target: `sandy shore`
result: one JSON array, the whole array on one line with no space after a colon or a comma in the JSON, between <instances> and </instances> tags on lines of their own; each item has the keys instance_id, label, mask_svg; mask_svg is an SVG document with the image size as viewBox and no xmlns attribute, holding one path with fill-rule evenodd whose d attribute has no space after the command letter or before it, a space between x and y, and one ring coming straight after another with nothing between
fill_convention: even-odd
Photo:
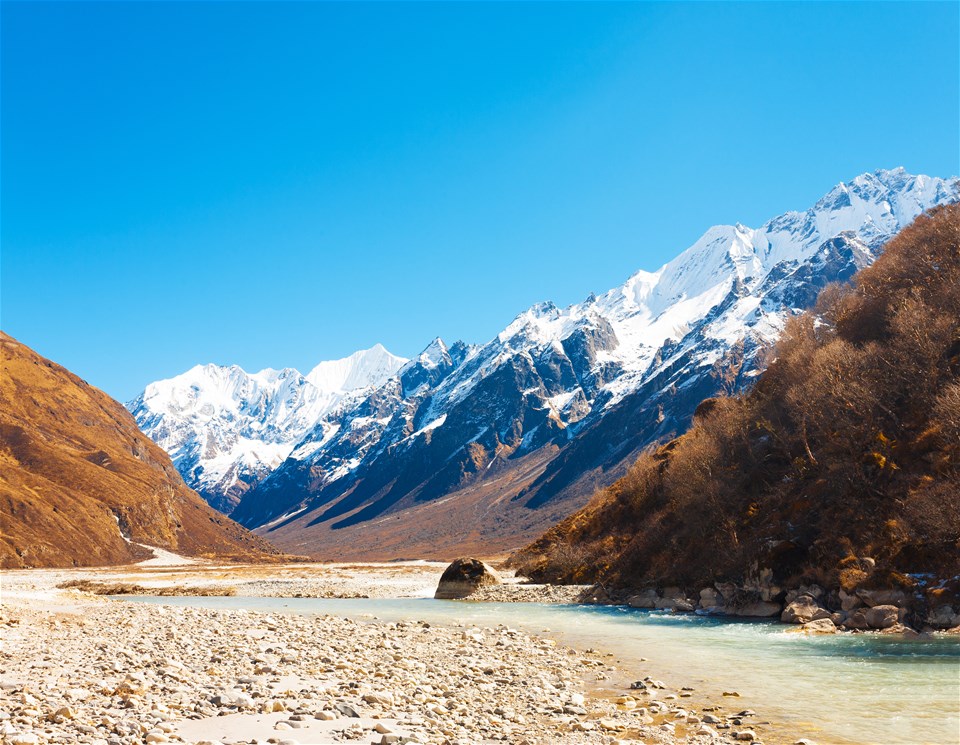
<instances>
[{"instance_id":1,"label":"sandy shore","mask_svg":"<svg viewBox=\"0 0 960 745\"><path fill-rule=\"evenodd\" d=\"M3 649L0 658L0 733L9 745L40 743L95 743L99 745L176 742L272 743L488 743L745 742L766 734L735 713L694 701L688 692L668 690L650 678L644 690L599 691L596 680L627 679L602 652L577 651L509 627L440 627L413 620L395 623L232 610L214 610L129 603L56 587L66 581L122 582L155 589L174 585L214 592L279 597L421 597L431 595L444 565L424 563L259 566L177 565L175 556L132 567L89 570L42 570L3 572L0 606ZM545 599L565 599L533 588Z\"/></svg>"}]
</instances>

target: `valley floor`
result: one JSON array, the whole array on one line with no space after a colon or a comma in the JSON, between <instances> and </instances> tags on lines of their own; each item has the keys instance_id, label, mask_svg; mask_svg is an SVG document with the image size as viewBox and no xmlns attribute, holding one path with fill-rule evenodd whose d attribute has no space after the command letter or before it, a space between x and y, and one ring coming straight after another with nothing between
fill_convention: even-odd
<instances>
[{"instance_id":1,"label":"valley floor","mask_svg":"<svg viewBox=\"0 0 960 745\"><path fill-rule=\"evenodd\" d=\"M101 745L174 742L373 743L617 743L711 743L741 741L793 742L740 719L690 692L650 686L645 690L628 690L627 671L617 670L603 651L577 651L509 627L444 627L416 621L397 622L226 609L189 608L128 602L56 587L67 582L136 586L136 592L154 593L176 586L177 593L277 597L421 597L431 595L444 565L427 563L236 566L195 563L178 564L167 557L130 568L8 571L2 577L0 681L0 734L8 745L39 743L87 743ZM570 600L544 588L541 599Z\"/></svg>"}]
</instances>

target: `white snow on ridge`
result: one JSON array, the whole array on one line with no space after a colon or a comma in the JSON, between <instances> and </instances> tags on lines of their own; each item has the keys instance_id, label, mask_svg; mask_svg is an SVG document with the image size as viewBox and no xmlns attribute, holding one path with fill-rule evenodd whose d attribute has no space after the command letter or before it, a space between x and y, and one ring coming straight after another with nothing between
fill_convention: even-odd
<instances>
[{"instance_id":1,"label":"white snow on ridge","mask_svg":"<svg viewBox=\"0 0 960 745\"><path fill-rule=\"evenodd\" d=\"M344 359L321 363L306 376L291 368L279 370L269 368L250 374L238 366L198 365L178 376L149 384L139 398L127 405L143 430L172 456L174 463L193 487L223 492L245 477L257 480L271 471L290 455L298 441L326 414L351 397L359 396L394 375L407 360L391 354L379 344L370 349L357 352Z\"/></svg>"},{"instance_id":2,"label":"white snow on ridge","mask_svg":"<svg viewBox=\"0 0 960 745\"><path fill-rule=\"evenodd\" d=\"M320 362L305 378L320 390L335 395L379 384L394 375L408 360L389 353L380 343L369 349L358 351L347 357L339 360Z\"/></svg>"},{"instance_id":3,"label":"white snow on ridge","mask_svg":"<svg viewBox=\"0 0 960 745\"><path fill-rule=\"evenodd\" d=\"M955 180L910 175L902 168L861 175L849 183L837 185L808 211L785 213L754 230L741 224L713 226L694 244L655 272L638 271L619 287L561 310L549 302L537 304L516 317L493 342L512 348L542 347L567 337L574 329L598 316L611 324L619 342L616 348L603 353L603 359L621 364L625 378L610 382L609 389L617 393L608 405L613 404L633 387L628 381L648 369L659 349L669 341L677 341L709 315L735 289L744 296L706 329L706 336L729 343L743 337L748 318L752 316L753 334L769 340L779 334L785 318L761 312L757 291L774 268L786 265L798 266L810 259L823 243L845 232L861 241L866 251L875 253L883 242L927 209L960 196ZM458 399L469 392L462 380L449 398ZM443 404L438 400L433 406L439 411Z\"/></svg>"}]
</instances>

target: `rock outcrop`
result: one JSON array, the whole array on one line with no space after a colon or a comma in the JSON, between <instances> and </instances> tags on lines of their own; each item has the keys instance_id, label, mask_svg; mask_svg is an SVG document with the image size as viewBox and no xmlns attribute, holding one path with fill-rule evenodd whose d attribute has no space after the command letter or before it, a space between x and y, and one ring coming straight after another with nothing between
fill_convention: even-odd
<instances>
[{"instance_id":1,"label":"rock outcrop","mask_svg":"<svg viewBox=\"0 0 960 745\"><path fill-rule=\"evenodd\" d=\"M467 597L481 587L499 584L501 580L495 570L480 560L473 558L458 558L449 565L442 575L435 593L435 599L461 599Z\"/></svg>"}]
</instances>

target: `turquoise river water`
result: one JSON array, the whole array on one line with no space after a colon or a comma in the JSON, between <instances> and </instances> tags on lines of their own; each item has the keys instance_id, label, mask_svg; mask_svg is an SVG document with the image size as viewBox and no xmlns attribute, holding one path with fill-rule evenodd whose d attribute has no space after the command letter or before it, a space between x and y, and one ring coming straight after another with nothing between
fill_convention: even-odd
<instances>
[{"instance_id":1,"label":"turquoise river water","mask_svg":"<svg viewBox=\"0 0 960 745\"><path fill-rule=\"evenodd\" d=\"M577 648L591 647L613 653L618 665L632 679L651 675L673 687L688 686L729 709L753 708L762 719L772 721L788 743L803 735L823 745L958 745L960 741L960 636L940 636L911 639L872 634L813 636L788 632L786 626L769 622L745 621L645 611L616 606L554 605L527 603L480 603L426 599L339 599L227 597L138 597L125 600L195 607L336 615L358 619L417 620L446 625L460 623L494 626L500 623L547 636ZM721 698L722 691L738 691L740 699Z\"/></svg>"}]
</instances>

